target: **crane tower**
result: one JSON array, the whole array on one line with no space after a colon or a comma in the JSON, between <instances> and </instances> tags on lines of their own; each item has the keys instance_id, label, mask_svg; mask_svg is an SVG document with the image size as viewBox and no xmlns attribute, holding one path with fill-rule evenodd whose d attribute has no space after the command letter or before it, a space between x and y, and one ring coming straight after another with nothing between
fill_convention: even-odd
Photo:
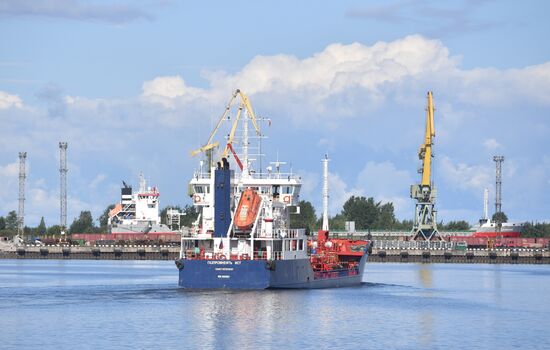
<instances>
[{"instance_id":1,"label":"crane tower","mask_svg":"<svg viewBox=\"0 0 550 350\"><path fill-rule=\"evenodd\" d=\"M503 211L502 210L502 199L501 195L502 178L501 176L502 164L504 160L504 156L494 156L493 159L495 163L496 167L496 171L495 194L495 213Z\"/></svg>"},{"instance_id":2,"label":"crane tower","mask_svg":"<svg viewBox=\"0 0 550 350\"><path fill-rule=\"evenodd\" d=\"M431 164L433 156L432 150L434 137L435 137L433 96L432 92L428 92L427 97L426 120L424 141L420 148L418 155L422 163L422 167L418 170L421 175L421 183L412 185L410 189L410 197L416 200L414 225L412 231L413 240L424 240L429 241L433 239L441 239L437 227L437 223L435 205L436 189L432 182L431 175Z\"/></svg>"},{"instance_id":3,"label":"crane tower","mask_svg":"<svg viewBox=\"0 0 550 350\"><path fill-rule=\"evenodd\" d=\"M60 156L60 169L59 167L60 174L60 220L61 234L64 235L66 231L67 219L67 171L68 173L67 164L67 159L66 155L67 147L67 142L59 142Z\"/></svg>"},{"instance_id":4,"label":"crane tower","mask_svg":"<svg viewBox=\"0 0 550 350\"><path fill-rule=\"evenodd\" d=\"M19 237L23 237L24 231L24 213L25 191L26 169L26 162L27 152L19 152L19 196L18 219L18 233Z\"/></svg>"}]
</instances>

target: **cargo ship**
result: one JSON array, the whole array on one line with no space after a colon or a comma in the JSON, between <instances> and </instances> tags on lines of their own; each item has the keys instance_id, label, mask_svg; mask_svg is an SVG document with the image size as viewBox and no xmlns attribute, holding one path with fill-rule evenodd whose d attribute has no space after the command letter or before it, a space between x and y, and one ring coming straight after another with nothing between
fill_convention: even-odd
<instances>
[{"instance_id":1,"label":"cargo ship","mask_svg":"<svg viewBox=\"0 0 550 350\"><path fill-rule=\"evenodd\" d=\"M206 145L195 153L205 152L208 160L208 170L203 171L203 161L189 183L189 193L198 213L197 219L189 230L182 231L180 256L175 262L179 272L179 286L186 289L256 289L279 288L322 288L361 285L368 254L368 242L359 240L331 239L328 230L319 230L316 240L305 234L307 230L290 228L290 216L299 213L299 198L302 179L291 171L286 173L280 170L284 162L276 161L266 168L267 172L255 168L250 152L249 122L260 142L262 138L259 125L248 98L238 89L233 95ZM210 166L216 143L212 143L213 137L222 122L226 119L233 102L239 96L241 100L225 148L216 166ZM242 136L235 137L239 122L242 129ZM230 155L236 166L236 171L229 165Z\"/></svg>"},{"instance_id":2,"label":"cargo ship","mask_svg":"<svg viewBox=\"0 0 550 350\"><path fill-rule=\"evenodd\" d=\"M499 237L506 238L515 238L520 237L523 230L523 224L511 223L502 223L500 227L494 222L488 220L485 222L480 222L480 225L473 227L474 231L471 237L478 237L495 238Z\"/></svg>"},{"instance_id":3,"label":"cargo ship","mask_svg":"<svg viewBox=\"0 0 550 350\"><path fill-rule=\"evenodd\" d=\"M144 176L141 173L138 191L134 191L132 187L123 181L120 200L109 212L107 223L108 233L75 233L71 235L72 240L86 245L103 244L166 244L177 245L180 241L180 232L161 222L159 211L159 200L160 194L157 188L148 186ZM169 208L167 212L168 222L172 227L179 227L179 219L182 214L178 210Z\"/></svg>"},{"instance_id":4,"label":"cargo ship","mask_svg":"<svg viewBox=\"0 0 550 350\"><path fill-rule=\"evenodd\" d=\"M481 238L519 238L523 230L523 224L505 222L499 224L493 221L493 223L489 217L489 189L484 189L483 204L483 215L478 224L471 228L472 233L470 237Z\"/></svg>"},{"instance_id":5,"label":"cargo ship","mask_svg":"<svg viewBox=\"0 0 550 350\"><path fill-rule=\"evenodd\" d=\"M160 194L157 188L148 186L144 176L141 172L138 191L133 191L132 186L127 185L124 181L121 190L121 199L109 213L108 222L109 233L113 235L157 234L178 234L166 225L161 223L159 212L159 200Z\"/></svg>"}]
</instances>

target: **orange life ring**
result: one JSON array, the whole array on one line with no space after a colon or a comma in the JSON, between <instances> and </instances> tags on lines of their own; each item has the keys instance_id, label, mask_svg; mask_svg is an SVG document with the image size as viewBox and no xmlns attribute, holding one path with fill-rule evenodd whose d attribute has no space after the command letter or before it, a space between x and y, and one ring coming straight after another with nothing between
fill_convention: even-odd
<instances>
[{"instance_id":1,"label":"orange life ring","mask_svg":"<svg viewBox=\"0 0 550 350\"><path fill-rule=\"evenodd\" d=\"M222 260L226 260L227 259L225 255L224 254L220 254L222 255L219 255L219 259Z\"/></svg>"},{"instance_id":2,"label":"orange life ring","mask_svg":"<svg viewBox=\"0 0 550 350\"><path fill-rule=\"evenodd\" d=\"M248 260L250 259L249 255L245 253L246 254L242 254L241 256L241 260Z\"/></svg>"},{"instance_id":3,"label":"orange life ring","mask_svg":"<svg viewBox=\"0 0 550 350\"><path fill-rule=\"evenodd\" d=\"M285 203L289 204L291 200L291 197L289 195L285 195L283 198L284 203Z\"/></svg>"},{"instance_id":4,"label":"orange life ring","mask_svg":"<svg viewBox=\"0 0 550 350\"><path fill-rule=\"evenodd\" d=\"M201 201L201 196L197 194L196 193L193 197L193 201L196 203Z\"/></svg>"}]
</instances>

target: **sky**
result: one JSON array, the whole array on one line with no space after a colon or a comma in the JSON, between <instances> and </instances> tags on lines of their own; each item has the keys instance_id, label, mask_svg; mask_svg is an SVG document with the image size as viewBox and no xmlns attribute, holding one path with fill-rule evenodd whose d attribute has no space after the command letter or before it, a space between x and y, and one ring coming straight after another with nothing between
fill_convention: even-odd
<instances>
[{"instance_id":1,"label":"sky","mask_svg":"<svg viewBox=\"0 0 550 350\"><path fill-rule=\"evenodd\" d=\"M423 135L427 91L433 91L436 111L433 172L439 221L464 220L474 224L483 214L483 189L490 190L490 212L494 212L495 155L503 155L502 209L512 221L550 221L550 43L549 3L545 1L344 1L171 1L167 0L109 1L49 0L0 0L0 126L0 216L18 208L18 152L27 151L25 224L35 226L43 215L48 226L59 223L59 141L68 141L68 223L83 210L91 210L96 219L107 205L118 202L122 180L137 186L140 171L161 193L161 206L190 204L186 186L199 162L188 153L204 144L233 91L238 88L248 94L256 113L272 122L263 125L265 162L283 159L303 180L301 199L311 201L321 214L322 158L326 152L330 158L330 215L337 214L350 195L373 197L381 202L393 201L398 219L413 219L415 203L409 197L409 186L420 181L418 151Z\"/></svg>"}]
</instances>

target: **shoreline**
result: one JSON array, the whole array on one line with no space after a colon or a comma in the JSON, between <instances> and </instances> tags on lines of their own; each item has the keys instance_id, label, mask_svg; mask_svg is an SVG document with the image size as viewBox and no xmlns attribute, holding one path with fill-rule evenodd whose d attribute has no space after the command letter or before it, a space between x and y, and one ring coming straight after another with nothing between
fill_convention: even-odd
<instances>
[{"instance_id":1,"label":"shoreline","mask_svg":"<svg viewBox=\"0 0 550 350\"><path fill-rule=\"evenodd\" d=\"M481 249L459 250L431 249L373 249L367 262L386 263L454 263L511 264L550 264L550 251L543 249L499 249L495 250ZM93 246L84 247L80 246L20 246L0 251L0 259L46 259L69 260L73 259L86 260L174 260L179 257L180 247L174 246L157 246L137 245L117 246L113 245Z\"/></svg>"}]
</instances>

